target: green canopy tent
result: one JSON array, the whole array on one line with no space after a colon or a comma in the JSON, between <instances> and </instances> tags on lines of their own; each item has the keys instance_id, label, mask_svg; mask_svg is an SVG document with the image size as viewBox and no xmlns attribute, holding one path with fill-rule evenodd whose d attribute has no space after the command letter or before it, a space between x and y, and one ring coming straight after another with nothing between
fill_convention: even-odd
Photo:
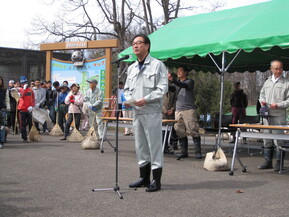
<instances>
[{"instance_id":1,"label":"green canopy tent","mask_svg":"<svg viewBox=\"0 0 289 217\"><path fill-rule=\"evenodd\" d=\"M224 72L246 71L267 70L271 60L276 59L283 61L285 69L289 67L289 10L289 0L271 0L273 1L243 7L203 14L179 18L164 26L149 36L151 40L151 55L156 58L164 61L167 66L187 65L191 69L215 72L219 72L221 83L220 112L222 114L223 97L224 87ZM132 55L131 62L137 58L133 55L132 47L129 48L120 53L119 58L128 55ZM221 133L221 126L222 120L220 114L219 124L219 136ZM220 135L217 143L220 144Z\"/></svg>"}]
</instances>

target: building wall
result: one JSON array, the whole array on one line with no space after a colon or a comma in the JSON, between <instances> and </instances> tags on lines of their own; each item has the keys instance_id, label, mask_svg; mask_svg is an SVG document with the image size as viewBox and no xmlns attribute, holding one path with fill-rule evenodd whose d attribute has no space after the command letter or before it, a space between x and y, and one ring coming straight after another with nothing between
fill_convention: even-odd
<instances>
[{"instance_id":1,"label":"building wall","mask_svg":"<svg viewBox=\"0 0 289 217\"><path fill-rule=\"evenodd\" d=\"M25 75L29 81L32 80L39 79L44 80L45 78L46 54L46 52L40 51L20 49L10 48L0 48L0 75L3 77L5 84L8 84L9 80L13 80L17 81L21 75ZM64 60L70 60L70 54L58 53L53 53L53 57Z\"/></svg>"}]
</instances>

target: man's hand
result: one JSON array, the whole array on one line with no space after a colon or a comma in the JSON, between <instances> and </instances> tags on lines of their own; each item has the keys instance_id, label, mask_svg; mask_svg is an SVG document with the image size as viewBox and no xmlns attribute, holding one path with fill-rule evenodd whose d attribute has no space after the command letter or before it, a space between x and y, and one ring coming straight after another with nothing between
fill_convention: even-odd
<instances>
[{"instance_id":1,"label":"man's hand","mask_svg":"<svg viewBox=\"0 0 289 217\"><path fill-rule=\"evenodd\" d=\"M171 110L168 110L167 113L167 115L171 116L175 113Z\"/></svg>"},{"instance_id":2,"label":"man's hand","mask_svg":"<svg viewBox=\"0 0 289 217\"><path fill-rule=\"evenodd\" d=\"M275 103L272 103L270 106L271 109L277 109L278 107L279 106Z\"/></svg>"},{"instance_id":3,"label":"man's hand","mask_svg":"<svg viewBox=\"0 0 289 217\"><path fill-rule=\"evenodd\" d=\"M261 106L266 106L266 102L265 101L261 101Z\"/></svg>"},{"instance_id":4,"label":"man's hand","mask_svg":"<svg viewBox=\"0 0 289 217\"><path fill-rule=\"evenodd\" d=\"M90 109L95 112L98 110L93 106L89 106L89 110Z\"/></svg>"},{"instance_id":5,"label":"man's hand","mask_svg":"<svg viewBox=\"0 0 289 217\"><path fill-rule=\"evenodd\" d=\"M132 106L129 104L123 103L126 108L130 108Z\"/></svg>"},{"instance_id":6,"label":"man's hand","mask_svg":"<svg viewBox=\"0 0 289 217\"><path fill-rule=\"evenodd\" d=\"M141 99L136 101L135 104L136 106L141 107L145 105L146 104L147 104L146 100L143 98Z\"/></svg>"},{"instance_id":7,"label":"man's hand","mask_svg":"<svg viewBox=\"0 0 289 217\"><path fill-rule=\"evenodd\" d=\"M27 111L31 113L33 109L33 107L31 106L30 107L29 106L27 110L29 110Z\"/></svg>"},{"instance_id":8,"label":"man's hand","mask_svg":"<svg viewBox=\"0 0 289 217\"><path fill-rule=\"evenodd\" d=\"M172 75L170 74L172 73L168 73L168 80L172 81L173 79Z\"/></svg>"}]
</instances>

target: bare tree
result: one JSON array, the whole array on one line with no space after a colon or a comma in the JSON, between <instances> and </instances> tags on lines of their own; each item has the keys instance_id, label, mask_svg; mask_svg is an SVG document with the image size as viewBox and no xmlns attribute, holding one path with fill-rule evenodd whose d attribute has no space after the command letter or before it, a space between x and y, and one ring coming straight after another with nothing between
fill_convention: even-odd
<instances>
[{"instance_id":1,"label":"bare tree","mask_svg":"<svg viewBox=\"0 0 289 217\"><path fill-rule=\"evenodd\" d=\"M131 0L71 0L62 0L62 6L61 13L50 22L41 17L35 18L32 30L27 33L31 36L36 35L42 35L44 39L37 43L60 41L59 42L74 40L95 40L107 38L117 38L120 42L120 46L117 52L121 51L128 47L132 36L137 32L143 32L149 34L153 32L163 25L178 17L180 13L186 11L187 13L181 14L181 16L193 14L194 9L202 7L203 0L196 0L191 2L178 0L142 0L137 3ZM220 0L211 0L213 3L209 6L211 10L215 10L223 5ZM60 1L50 0L52 6ZM204 9L203 11L209 11Z\"/></svg>"}]
</instances>

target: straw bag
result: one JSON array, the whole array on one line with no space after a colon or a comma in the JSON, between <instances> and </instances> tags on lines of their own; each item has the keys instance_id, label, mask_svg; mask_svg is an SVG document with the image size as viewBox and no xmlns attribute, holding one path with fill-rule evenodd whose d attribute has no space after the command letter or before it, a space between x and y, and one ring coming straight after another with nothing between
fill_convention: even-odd
<instances>
[{"instance_id":1,"label":"straw bag","mask_svg":"<svg viewBox=\"0 0 289 217\"><path fill-rule=\"evenodd\" d=\"M224 171L229 169L227 159L222 149L219 147L216 151L210 152L206 154L206 156L204 164L204 168L209 171Z\"/></svg>"},{"instance_id":2,"label":"straw bag","mask_svg":"<svg viewBox=\"0 0 289 217\"><path fill-rule=\"evenodd\" d=\"M97 134L94 132L93 132L88 136L87 136L85 140L82 143L82 148L85 149L99 149L100 147L99 139L97 138Z\"/></svg>"}]
</instances>

